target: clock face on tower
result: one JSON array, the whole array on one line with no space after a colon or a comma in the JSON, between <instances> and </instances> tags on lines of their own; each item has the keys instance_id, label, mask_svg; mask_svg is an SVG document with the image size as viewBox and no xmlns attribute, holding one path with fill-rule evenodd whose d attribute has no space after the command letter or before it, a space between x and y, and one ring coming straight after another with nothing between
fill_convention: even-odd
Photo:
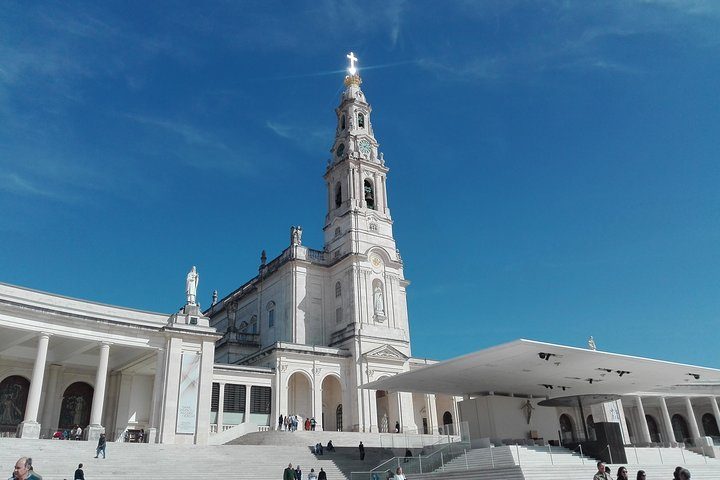
<instances>
[{"instance_id":1,"label":"clock face on tower","mask_svg":"<svg viewBox=\"0 0 720 480\"><path fill-rule=\"evenodd\" d=\"M370 154L371 148L370 142L366 139L361 139L358 143L358 147L361 154L365 156L367 156Z\"/></svg>"}]
</instances>

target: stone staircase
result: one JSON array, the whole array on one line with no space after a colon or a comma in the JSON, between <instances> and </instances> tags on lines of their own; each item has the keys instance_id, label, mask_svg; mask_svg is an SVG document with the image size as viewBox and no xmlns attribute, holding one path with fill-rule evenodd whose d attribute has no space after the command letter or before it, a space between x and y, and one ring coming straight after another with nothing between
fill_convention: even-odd
<instances>
[{"instance_id":1,"label":"stone staircase","mask_svg":"<svg viewBox=\"0 0 720 480\"><path fill-rule=\"evenodd\" d=\"M357 447L361 440L366 448L371 447L401 449L403 453L406 448L419 449L441 443L460 440L458 436L429 435L382 433L346 432L328 431L302 431L288 432L275 430L249 433L229 441L225 444L232 445L267 445L310 446L320 442L325 446L330 439L336 447Z\"/></svg>"},{"instance_id":2,"label":"stone staircase","mask_svg":"<svg viewBox=\"0 0 720 480\"><path fill-rule=\"evenodd\" d=\"M591 479L596 470L596 459L585 457L560 447L551 447L506 446L468 450L431 474L407 474L409 480L433 479L438 480L468 479L479 480L521 480ZM635 478L637 470L645 470L648 480L655 479L672 478L672 472L676 466L683 466L691 471L693 480L720 480L720 459L709 458L680 448L627 448L628 463L622 465L628 469L630 478ZM620 464L609 464L614 478Z\"/></svg>"},{"instance_id":3,"label":"stone staircase","mask_svg":"<svg viewBox=\"0 0 720 480\"><path fill-rule=\"evenodd\" d=\"M308 447L258 445L236 446L231 445L215 446L205 446L119 443L107 442L107 459L94 459L95 443L81 441L37 440L0 438L0 478L10 477L15 463L21 456L32 456L34 467L44 480L56 480L71 479L78 463L83 463L86 477L93 480L134 480L138 478L150 478L157 480L204 478L211 476L240 480L282 478L282 472L288 463L300 464L306 479L311 467L317 472L322 467L327 473L329 479L350 480L350 472L355 466L355 461L349 461L339 454L336 459L331 455L316 457Z\"/></svg>"}]
</instances>

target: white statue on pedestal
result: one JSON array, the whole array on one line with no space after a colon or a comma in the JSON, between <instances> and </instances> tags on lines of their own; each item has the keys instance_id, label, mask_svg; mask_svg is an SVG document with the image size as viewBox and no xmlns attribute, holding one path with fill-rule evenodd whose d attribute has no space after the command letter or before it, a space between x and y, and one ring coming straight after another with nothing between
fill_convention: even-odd
<instances>
[{"instance_id":1,"label":"white statue on pedestal","mask_svg":"<svg viewBox=\"0 0 720 480\"><path fill-rule=\"evenodd\" d=\"M195 266L193 266L186 278L186 286L187 304L192 305L196 305L196 301L197 289L199 282L199 274L198 274Z\"/></svg>"},{"instance_id":2,"label":"white statue on pedestal","mask_svg":"<svg viewBox=\"0 0 720 480\"><path fill-rule=\"evenodd\" d=\"M595 342L593 336L590 336L587 343L588 343L588 347L589 349L594 351L597 350L597 347Z\"/></svg>"}]
</instances>

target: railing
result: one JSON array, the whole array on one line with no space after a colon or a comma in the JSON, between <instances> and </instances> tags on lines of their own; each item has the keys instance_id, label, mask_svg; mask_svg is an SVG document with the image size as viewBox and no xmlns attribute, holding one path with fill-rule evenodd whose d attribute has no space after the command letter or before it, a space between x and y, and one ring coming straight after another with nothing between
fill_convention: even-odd
<instances>
[{"instance_id":1,"label":"railing","mask_svg":"<svg viewBox=\"0 0 720 480\"><path fill-rule=\"evenodd\" d=\"M392 457L369 471L359 472L351 472L351 480L385 480L388 471L395 472L398 467L402 468L405 474L426 473L440 469L449 461L463 454L470 448L469 429L467 421L453 427L453 431L457 428L459 435L445 434L435 438L431 434L417 433L413 430L395 434L380 434L381 446L385 448L422 448L419 456ZM426 454L427 449L433 453ZM443 431L450 431L448 427ZM390 440L390 446L386 443Z\"/></svg>"}]
</instances>

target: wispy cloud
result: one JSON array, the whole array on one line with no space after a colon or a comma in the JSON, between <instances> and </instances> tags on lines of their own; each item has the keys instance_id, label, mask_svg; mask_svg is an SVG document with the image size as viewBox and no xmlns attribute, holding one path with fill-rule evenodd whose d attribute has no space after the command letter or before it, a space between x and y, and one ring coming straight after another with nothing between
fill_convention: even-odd
<instances>
[{"instance_id":1,"label":"wispy cloud","mask_svg":"<svg viewBox=\"0 0 720 480\"><path fill-rule=\"evenodd\" d=\"M26 179L15 173L0 173L0 190L14 194L45 197L52 197L56 196L52 192L39 188Z\"/></svg>"},{"instance_id":2,"label":"wispy cloud","mask_svg":"<svg viewBox=\"0 0 720 480\"><path fill-rule=\"evenodd\" d=\"M273 132L280 137L289 141L306 152L318 153L329 148L328 142L332 137L333 132L331 128L327 127L316 127L299 124L284 123L273 121L267 121L266 126Z\"/></svg>"},{"instance_id":3,"label":"wispy cloud","mask_svg":"<svg viewBox=\"0 0 720 480\"><path fill-rule=\"evenodd\" d=\"M536 35L515 36L508 43L464 56L454 50L442 49L436 50L418 62L420 67L447 79L465 81L532 78L541 73L554 71L573 72L605 72L617 74L634 75L646 73L647 66L622 54L623 50L639 41L645 41L649 35L661 36L677 43L704 46L720 43L716 22L720 17L720 1L646 0L634 2L595 3L591 2L559 2L546 4L538 16L539 29ZM514 18L514 9L527 8L526 3L512 2L460 2L457 6L462 13L484 24L489 30L493 24L499 30L513 27L503 23L505 18Z\"/></svg>"},{"instance_id":4,"label":"wispy cloud","mask_svg":"<svg viewBox=\"0 0 720 480\"><path fill-rule=\"evenodd\" d=\"M125 114L126 117L136 122L141 124L159 128L182 138L187 144L212 148L225 151L230 151L227 145L210 134L188 124L163 119L159 119L135 114Z\"/></svg>"}]
</instances>

